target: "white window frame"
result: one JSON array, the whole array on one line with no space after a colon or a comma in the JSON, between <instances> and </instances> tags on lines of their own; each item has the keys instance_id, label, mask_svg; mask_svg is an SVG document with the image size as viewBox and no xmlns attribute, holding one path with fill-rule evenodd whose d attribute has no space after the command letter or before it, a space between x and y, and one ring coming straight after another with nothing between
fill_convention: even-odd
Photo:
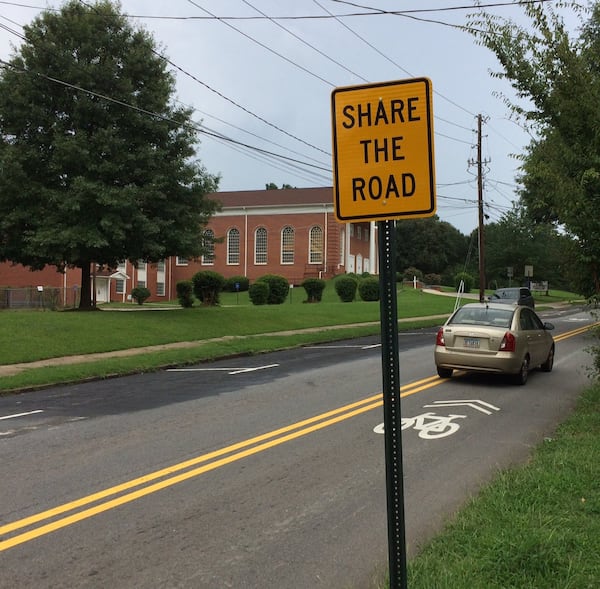
<instances>
[{"instance_id":1,"label":"white window frame","mask_svg":"<svg viewBox=\"0 0 600 589\"><path fill-rule=\"evenodd\" d=\"M240 242L240 230L234 227L229 229L227 233L227 265L239 265L241 257Z\"/></svg>"},{"instance_id":2,"label":"white window frame","mask_svg":"<svg viewBox=\"0 0 600 589\"><path fill-rule=\"evenodd\" d=\"M254 265L266 265L268 260L267 258L268 252L268 233L266 228L261 226L256 228L254 234Z\"/></svg>"},{"instance_id":3,"label":"white window frame","mask_svg":"<svg viewBox=\"0 0 600 589\"><path fill-rule=\"evenodd\" d=\"M214 231L211 229L206 229L203 233L204 246L208 249L207 253L202 255L201 262L202 265L214 265L215 258L214 245Z\"/></svg>"},{"instance_id":4,"label":"white window frame","mask_svg":"<svg viewBox=\"0 0 600 589\"><path fill-rule=\"evenodd\" d=\"M280 262L283 265L293 265L295 262L295 231L294 227L287 225L281 229L281 239Z\"/></svg>"},{"instance_id":5,"label":"white window frame","mask_svg":"<svg viewBox=\"0 0 600 589\"><path fill-rule=\"evenodd\" d=\"M147 286L147 262L140 260L138 260L136 271L136 286L143 288Z\"/></svg>"},{"instance_id":6,"label":"white window frame","mask_svg":"<svg viewBox=\"0 0 600 589\"><path fill-rule=\"evenodd\" d=\"M156 287L156 296L165 296L165 288L166 266L166 262L164 259L157 262Z\"/></svg>"},{"instance_id":7,"label":"white window frame","mask_svg":"<svg viewBox=\"0 0 600 589\"><path fill-rule=\"evenodd\" d=\"M309 253L308 260L309 264L323 264L324 256L324 240L323 229L321 226L315 225L309 229Z\"/></svg>"}]
</instances>

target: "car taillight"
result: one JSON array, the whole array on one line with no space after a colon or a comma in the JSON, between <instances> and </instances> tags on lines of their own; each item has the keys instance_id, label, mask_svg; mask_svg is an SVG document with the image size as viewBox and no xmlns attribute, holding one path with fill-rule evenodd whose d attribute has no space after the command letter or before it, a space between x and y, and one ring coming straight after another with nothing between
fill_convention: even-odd
<instances>
[{"instance_id":1,"label":"car taillight","mask_svg":"<svg viewBox=\"0 0 600 589\"><path fill-rule=\"evenodd\" d=\"M440 328L437 333L436 340L436 345L439 346L445 346L445 342L443 332L443 328Z\"/></svg>"},{"instance_id":2,"label":"car taillight","mask_svg":"<svg viewBox=\"0 0 600 589\"><path fill-rule=\"evenodd\" d=\"M513 334L509 332L506 332L501 342L500 347L500 351L514 352L516 348L516 340Z\"/></svg>"}]
</instances>

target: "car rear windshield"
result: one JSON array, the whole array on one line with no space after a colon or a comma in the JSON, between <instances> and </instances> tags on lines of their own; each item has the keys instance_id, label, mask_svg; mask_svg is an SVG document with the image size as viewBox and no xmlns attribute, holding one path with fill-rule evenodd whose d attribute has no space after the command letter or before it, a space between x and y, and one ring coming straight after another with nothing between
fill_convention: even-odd
<instances>
[{"instance_id":1,"label":"car rear windshield","mask_svg":"<svg viewBox=\"0 0 600 589\"><path fill-rule=\"evenodd\" d=\"M499 289L493 293L492 297L499 299L507 299L516 300L520 297L521 293L519 289Z\"/></svg>"},{"instance_id":2,"label":"car rear windshield","mask_svg":"<svg viewBox=\"0 0 600 589\"><path fill-rule=\"evenodd\" d=\"M495 309L484 307L479 308L463 307L456 312L449 323L456 324L493 326L509 328L511 324L514 311L513 309Z\"/></svg>"}]
</instances>

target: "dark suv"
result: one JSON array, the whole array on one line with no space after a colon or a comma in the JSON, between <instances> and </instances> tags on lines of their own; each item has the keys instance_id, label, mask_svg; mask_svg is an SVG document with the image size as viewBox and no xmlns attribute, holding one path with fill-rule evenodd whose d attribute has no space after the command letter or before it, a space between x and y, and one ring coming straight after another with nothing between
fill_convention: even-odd
<instances>
[{"instance_id":1,"label":"dark suv","mask_svg":"<svg viewBox=\"0 0 600 589\"><path fill-rule=\"evenodd\" d=\"M529 288L525 287L512 287L508 288L501 288L496 290L491 296L490 301L497 303L517 304L527 306L533 309L535 308L535 303L534 298Z\"/></svg>"}]
</instances>

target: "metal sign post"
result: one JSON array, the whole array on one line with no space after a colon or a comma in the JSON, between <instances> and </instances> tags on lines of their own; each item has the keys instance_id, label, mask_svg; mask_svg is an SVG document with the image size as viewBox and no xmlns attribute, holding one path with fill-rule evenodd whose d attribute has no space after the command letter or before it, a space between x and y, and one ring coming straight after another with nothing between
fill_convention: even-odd
<instances>
[{"instance_id":1,"label":"metal sign post","mask_svg":"<svg viewBox=\"0 0 600 589\"><path fill-rule=\"evenodd\" d=\"M396 232L394 219L430 217L436 213L434 164L432 89L430 80L425 77L334 89L331 96L333 148L334 194L334 212L340 222L377 221L379 258L385 449L390 589L406 589L407 585L399 371L396 279Z\"/></svg>"},{"instance_id":2,"label":"metal sign post","mask_svg":"<svg viewBox=\"0 0 600 589\"><path fill-rule=\"evenodd\" d=\"M380 282L381 296L380 300L383 388L385 455L386 465L386 487L388 522L388 544L390 589L407 589L407 579L403 473L400 394L396 278L396 236L395 221L378 221L378 239L380 266Z\"/></svg>"}]
</instances>

